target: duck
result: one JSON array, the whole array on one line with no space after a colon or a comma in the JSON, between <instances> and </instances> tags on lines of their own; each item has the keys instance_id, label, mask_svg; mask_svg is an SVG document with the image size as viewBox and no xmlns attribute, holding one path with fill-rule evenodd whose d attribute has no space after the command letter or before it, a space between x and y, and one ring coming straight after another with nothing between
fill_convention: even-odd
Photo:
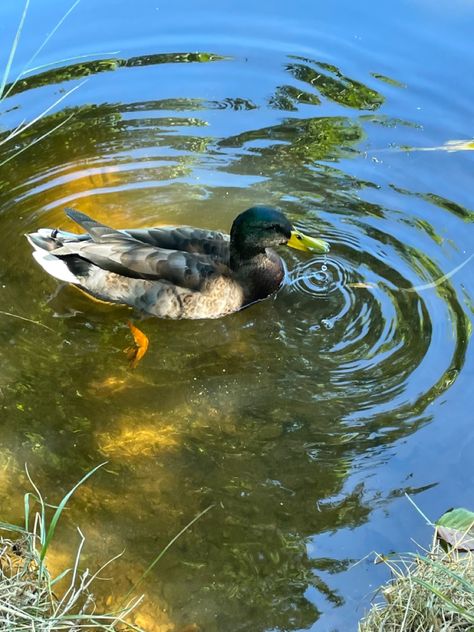
<instances>
[{"instance_id":1,"label":"duck","mask_svg":"<svg viewBox=\"0 0 474 632\"><path fill-rule=\"evenodd\" d=\"M275 293L281 287L285 274L285 264L275 249L284 246L312 253L326 253L330 249L327 241L304 234L296 229L280 210L266 206L254 206L237 215L229 233L188 226L162 226L147 228L115 229L97 221L76 209L65 208L66 215L86 232L78 234L57 229L43 228L25 235L33 249L32 255L38 264L53 277L76 287L91 297L105 302L126 305L145 315L171 319L196 319L219 318L240 310Z\"/></svg>"}]
</instances>

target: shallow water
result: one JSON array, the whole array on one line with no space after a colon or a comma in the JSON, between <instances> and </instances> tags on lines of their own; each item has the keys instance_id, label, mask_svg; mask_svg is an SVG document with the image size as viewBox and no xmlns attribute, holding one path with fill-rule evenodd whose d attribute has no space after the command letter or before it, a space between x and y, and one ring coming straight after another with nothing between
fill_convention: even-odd
<instances>
[{"instance_id":1,"label":"shallow water","mask_svg":"<svg viewBox=\"0 0 474 632\"><path fill-rule=\"evenodd\" d=\"M137 0L132 5L82 0L29 66L39 68L23 76L0 106L0 142L23 121L30 121L62 97L61 102L18 137L0 145L0 310L36 321L32 324L0 313L1 519L20 520L26 483L24 462L50 502L56 502L85 472L106 459L109 463L76 493L58 536L56 556L68 555L76 523L87 536L86 562L92 566L126 549L103 593L119 600L168 541L201 510L214 505L170 550L144 582L147 604L136 621L155 630L198 624L205 631L353 630L387 571L369 558L352 565L372 551L406 550L432 534L405 497L406 492L433 520L452 505L473 506L471 395L474 360L470 341L473 315L472 152L472 39L474 8L466 1L401 1L393 10L384 3L239 2L161 3ZM136 371L129 371L122 349L129 344L128 309L97 304L48 278L33 262L23 234L42 226L72 228L62 210L68 204L116 227L182 223L227 230L236 214L257 202L278 206L304 231L332 242L327 257L282 251L290 271L278 295L224 319L192 322L140 321L152 344ZM16 77L70 5L60 0L32 1L11 75ZM22 7L12 2L0 4L1 68L5 63Z\"/></svg>"}]
</instances>

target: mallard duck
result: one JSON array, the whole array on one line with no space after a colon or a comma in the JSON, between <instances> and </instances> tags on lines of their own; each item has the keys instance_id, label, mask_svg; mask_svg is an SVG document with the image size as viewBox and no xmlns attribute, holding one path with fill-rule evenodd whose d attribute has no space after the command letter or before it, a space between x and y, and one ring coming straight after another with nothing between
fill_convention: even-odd
<instances>
[{"instance_id":1,"label":"mallard duck","mask_svg":"<svg viewBox=\"0 0 474 632\"><path fill-rule=\"evenodd\" d=\"M117 230L100 223L74 209L66 209L66 215L88 232L76 234L56 229L41 229L26 236L34 249L33 257L53 277L72 284L93 297L107 302L125 304L144 312L161 318L184 319L217 318L236 311L277 291L284 277L284 263L273 248L283 245L310 252L325 253L330 248L327 242L307 236L294 229L286 217L280 211L264 206L255 206L240 214L233 222L230 234L186 226Z\"/></svg>"}]
</instances>

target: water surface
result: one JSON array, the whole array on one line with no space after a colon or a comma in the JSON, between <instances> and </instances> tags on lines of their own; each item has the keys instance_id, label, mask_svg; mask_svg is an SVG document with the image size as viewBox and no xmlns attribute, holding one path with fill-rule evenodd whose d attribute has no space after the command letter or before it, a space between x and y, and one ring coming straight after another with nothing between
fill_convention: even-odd
<instances>
[{"instance_id":1,"label":"water surface","mask_svg":"<svg viewBox=\"0 0 474 632\"><path fill-rule=\"evenodd\" d=\"M427 543L432 534L406 499L407 492L432 519L453 505L473 506L471 387L474 367L470 338L473 318L472 203L472 37L474 10L468 2L401 1L396 8L373 2L298 3L134 2L132 7L118 2L81 0L0 105L0 140L63 98L37 122L0 149L0 309L38 322L34 324L0 313L1 499L4 520L21 520L21 496L28 487L23 464L53 503L88 470L106 459L109 463L75 495L58 538L56 556L67 556L78 524L87 536L86 561L91 567L125 549L101 595L119 600L164 545L202 509L214 507L177 542L145 581L146 604L135 620L149 630L173 630L193 623L208 631L353 630L387 571L367 560L352 565L375 549L382 553L414 547L411 538ZM122 349L129 344L128 309L96 304L49 278L33 261L23 234L42 226L72 228L62 210L69 204L117 228L180 223L227 230L237 213L258 202L281 208L299 228L332 243L327 257L282 251L290 273L278 295L224 319L192 322L136 321L151 339L150 351L135 372L129 370ZM15 78L70 6L61 0L32 1L11 75ZM3 66L22 9L16 3L2 3L0 13Z\"/></svg>"}]
</instances>

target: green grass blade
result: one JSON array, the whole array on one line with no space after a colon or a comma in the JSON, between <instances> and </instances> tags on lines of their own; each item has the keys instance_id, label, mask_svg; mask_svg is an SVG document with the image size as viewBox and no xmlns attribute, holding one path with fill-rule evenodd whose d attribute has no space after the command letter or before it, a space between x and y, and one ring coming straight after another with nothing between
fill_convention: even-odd
<instances>
[{"instance_id":1,"label":"green grass blade","mask_svg":"<svg viewBox=\"0 0 474 632\"><path fill-rule=\"evenodd\" d=\"M469 592L474 593L474 584L473 584L465 579L460 575L456 573L442 564L425 556L413 554L414 559L420 559L431 566L436 568L442 572L448 575L453 579L457 581Z\"/></svg>"},{"instance_id":2,"label":"green grass blade","mask_svg":"<svg viewBox=\"0 0 474 632\"><path fill-rule=\"evenodd\" d=\"M29 481L36 493L37 494L36 499L40 504L41 508L40 523L40 541L43 545L45 531L46 521L46 517L45 506L44 501L38 488L33 481L29 473L28 468L26 463L25 465L25 470Z\"/></svg>"},{"instance_id":3,"label":"green grass blade","mask_svg":"<svg viewBox=\"0 0 474 632\"><path fill-rule=\"evenodd\" d=\"M39 71L56 66L63 65L70 62L74 62L84 60L82 59L98 58L100 59L105 57L108 58L120 54L120 50L115 51L108 51L91 53L79 55L67 58L59 59L52 62L45 63L35 67L29 68L22 73L22 77L26 76Z\"/></svg>"},{"instance_id":4,"label":"green grass blade","mask_svg":"<svg viewBox=\"0 0 474 632\"><path fill-rule=\"evenodd\" d=\"M24 24L29 6L30 0L26 0L22 15L17 29L16 33L5 68L0 84L0 101L3 100L3 93L6 85L18 44Z\"/></svg>"},{"instance_id":5,"label":"green grass blade","mask_svg":"<svg viewBox=\"0 0 474 632\"><path fill-rule=\"evenodd\" d=\"M0 146L11 140L28 129L33 125L43 118L57 105L87 82L87 78L69 90L60 97L33 119L27 123L18 127L12 132L4 139L0 141Z\"/></svg>"},{"instance_id":6,"label":"green grass blade","mask_svg":"<svg viewBox=\"0 0 474 632\"><path fill-rule=\"evenodd\" d=\"M62 579L66 576L71 572L71 568L67 568L58 575L58 576L51 580L50 584L51 588L53 586Z\"/></svg>"},{"instance_id":7,"label":"green grass blade","mask_svg":"<svg viewBox=\"0 0 474 632\"><path fill-rule=\"evenodd\" d=\"M30 507L30 503L29 501L32 494L31 492L27 492L24 496L24 507L25 527L25 531L29 531L29 523Z\"/></svg>"},{"instance_id":8,"label":"green grass blade","mask_svg":"<svg viewBox=\"0 0 474 632\"><path fill-rule=\"evenodd\" d=\"M62 513L68 501L75 491L90 477L100 468L108 462L105 462L98 465L86 474L64 497L59 504L54 514L46 534L45 540L42 546L40 554L40 561L43 562L45 556L52 538L53 538L56 527Z\"/></svg>"},{"instance_id":9,"label":"green grass blade","mask_svg":"<svg viewBox=\"0 0 474 632\"><path fill-rule=\"evenodd\" d=\"M53 332L53 333L57 333L55 330L42 323L13 313L0 310L0 314L6 316L14 318L25 321L30 323L35 324ZM16 153L12 156L0 163L0 167L20 153L29 146L40 140L39 138L37 141L34 141L29 145Z\"/></svg>"},{"instance_id":10,"label":"green grass blade","mask_svg":"<svg viewBox=\"0 0 474 632\"><path fill-rule=\"evenodd\" d=\"M160 560L177 540L196 522L202 517L211 509L216 505L211 505L202 511L183 527L179 533L173 537L157 556L155 558L147 568L138 580L125 596L124 601L126 601L132 593L136 591L137 588L145 578L151 571Z\"/></svg>"},{"instance_id":11,"label":"green grass blade","mask_svg":"<svg viewBox=\"0 0 474 632\"><path fill-rule=\"evenodd\" d=\"M7 98L18 82L26 73L30 65L36 58L46 45L63 23L68 16L75 8L79 4L81 0L76 0L66 13L62 17L56 25L52 30L46 37L42 43L30 59L26 64L23 71L19 73L19 74L9 87L9 88L3 98Z\"/></svg>"},{"instance_id":12,"label":"green grass blade","mask_svg":"<svg viewBox=\"0 0 474 632\"><path fill-rule=\"evenodd\" d=\"M30 59L26 65L27 67L32 63L61 26L70 14L77 6L81 0L75 0L75 1L62 17L51 31L46 37L43 42Z\"/></svg>"},{"instance_id":13,"label":"green grass blade","mask_svg":"<svg viewBox=\"0 0 474 632\"><path fill-rule=\"evenodd\" d=\"M64 125L68 123L70 119L74 117L74 112L54 127L46 132L42 135L29 143L1 162L0 163L0 167L1 167L12 160L31 147L44 139L56 131ZM38 321L36 321L12 314L9 315L35 324L53 332L54 333L58 333L48 326ZM5 313L0 310L0 314L5 314Z\"/></svg>"},{"instance_id":14,"label":"green grass blade","mask_svg":"<svg viewBox=\"0 0 474 632\"><path fill-rule=\"evenodd\" d=\"M463 616L469 623L474 623L474 615L462 607L457 605L437 588L436 587L421 579L413 576L412 580L422 586L429 591L434 594L445 603L448 607L461 616Z\"/></svg>"},{"instance_id":15,"label":"green grass blade","mask_svg":"<svg viewBox=\"0 0 474 632\"><path fill-rule=\"evenodd\" d=\"M27 531L21 527L0 521L0 530L11 531L24 534L25 533L27 533Z\"/></svg>"},{"instance_id":16,"label":"green grass blade","mask_svg":"<svg viewBox=\"0 0 474 632\"><path fill-rule=\"evenodd\" d=\"M407 499L421 516L425 519L426 523L427 524L431 526L435 526L433 522L426 516L407 493L404 494Z\"/></svg>"}]
</instances>

